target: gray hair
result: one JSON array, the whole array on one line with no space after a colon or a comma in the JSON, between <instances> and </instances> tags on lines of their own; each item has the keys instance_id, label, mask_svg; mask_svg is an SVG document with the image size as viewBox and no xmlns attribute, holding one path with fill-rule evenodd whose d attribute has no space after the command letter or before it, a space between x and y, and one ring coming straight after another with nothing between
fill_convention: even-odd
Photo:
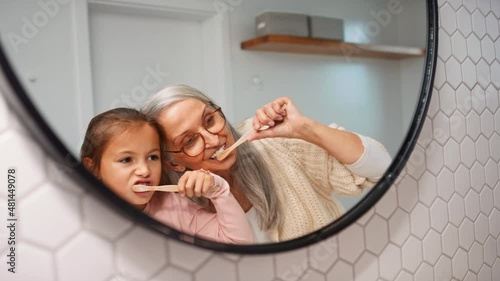
<instances>
[{"instance_id":1,"label":"gray hair","mask_svg":"<svg viewBox=\"0 0 500 281\"><path fill-rule=\"evenodd\" d=\"M261 229L266 231L274 227L280 227L282 222L282 209L272 176L267 165L262 157L256 149L251 143L246 142L237 148L238 154L235 164L230 169L231 177L235 184L242 188L243 192L255 209L259 220L259 225ZM180 84L167 87L161 90L147 100L139 110L150 118L157 120L163 112L173 104L180 101L188 99L195 99L200 101L214 109L218 108L214 101L200 91L192 87ZM169 169L163 169L165 177L171 182L177 182L182 174ZM241 135L228 121L226 124L234 140L238 139ZM203 206L208 206L208 199L202 198L196 202Z\"/></svg>"}]
</instances>

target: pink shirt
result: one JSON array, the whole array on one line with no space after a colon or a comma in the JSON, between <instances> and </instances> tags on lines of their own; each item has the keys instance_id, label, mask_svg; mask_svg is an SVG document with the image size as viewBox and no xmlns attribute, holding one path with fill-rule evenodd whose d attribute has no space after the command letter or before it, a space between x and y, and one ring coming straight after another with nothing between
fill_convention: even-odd
<instances>
[{"instance_id":1,"label":"pink shirt","mask_svg":"<svg viewBox=\"0 0 500 281\"><path fill-rule=\"evenodd\" d=\"M216 213L212 213L205 210L202 207L186 198L181 197L178 193L162 192L156 192L150 201L145 207L144 212L150 216L163 223L187 234L193 235L223 243L240 244L250 244L254 242L253 233L250 225L243 210L231 193L229 189L229 185L224 179L219 176L212 174L215 180L215 184L221 187L217 190L205 196L211 200L216 210Z\"/></svg>"}]
</instances>

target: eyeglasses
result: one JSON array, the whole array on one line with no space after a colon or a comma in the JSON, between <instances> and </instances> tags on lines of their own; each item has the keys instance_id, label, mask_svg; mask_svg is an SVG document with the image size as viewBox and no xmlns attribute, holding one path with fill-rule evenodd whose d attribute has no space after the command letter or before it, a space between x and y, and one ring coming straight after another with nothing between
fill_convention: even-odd
<instances>
[{"instance_id":1,"label":"eyeglasses","mask_svg":"<svg viewBox=\"0 0 500 281\"><path fill-rule=\"evenodd\" d=\"M185 135L180 143L181 150L171 151L167 150L166 152L171 153L180 153L182 152L191 157L195 157L199 155L204 151L205 147L205 140L199 132L197 133ZM203 121L204 129L210 133L215 135L221 132L225 126L226 120L224 115L219 107L214 111L204 117Z\"/></svg>"}]
</instances>

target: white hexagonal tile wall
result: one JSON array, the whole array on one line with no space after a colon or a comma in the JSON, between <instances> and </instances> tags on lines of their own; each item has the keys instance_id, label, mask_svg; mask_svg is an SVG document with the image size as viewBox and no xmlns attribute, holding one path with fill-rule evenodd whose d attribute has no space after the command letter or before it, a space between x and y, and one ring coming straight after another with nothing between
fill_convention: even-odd
<instances>
[{"instance_id":1,"label":"white hexagonal tile wall","mask_svg":"<svg viewBox=\"0 0 500 281\"><path fill-rule=\"evenodd\" d=\"M77 197L70 193L54 186L50 182L39 187L39 189L32 193L19 203L19 216L23 218L19 223L19 233L21 237L26 239L39 245L50 249L54 249L58 247L78 231L81 229L81 215L78 209L79 201Z\"/></svg>"},{"instance_id":2,"label":"white hexagonal tile wall","mask_svg":"<svg viewBox=\"0 0 500 281\"><path fill-rule=\"evenodd\" d=\"M452 56L452 52L451 37L444 29L440 29L438 32L440 43L438 46L438 50L439 56L444 63L446 63ZM438 88L440 87L438 84ZM445 82L447 81L442 81Z\"/></svg>"},{"instance_id":3,"label":"white hexagonal tile wall","mask_svg":"<svg viewBox=\"0 0 500 281\"><path fill-rule=\"evenodd\" d=\"M465 117L461 112L457 111L456 111L451 115L450 120L450 130L451 136L457 143L461 143L461 141L465 138L466 134L466 124Z\"/></svg>"},{"instance_id":4,"label":"white hexagonal tile wall","mask_svg":"<svg viewBox=\"0 0 500 281\"><path fill-rule=\"evenodd\" d=\"M113 262L114 262L111 243L91 233L83 231L79 233L76 237L64 245L61 249L57 251L56 256L58 279L61 280L88 281L86 280L104 281L108 280L113 274Z\"/></svg>"},{"instance_id":5,"label":"white hexagonal tile wall","mask_svg":"<svg viewBox=\"0 0 500 281\"><path fill-rule=\"evenodd\" d=\"M116 239L133 226L132 222L127 218L104 205L105 204L93 196L88 195L83 198L83 221L86 228L100 234L109 239Z\"/></svg>"},{"instance_id":6,"label":"white hexagonal tile wall","mask_svg":"<svg viewBox=\"0 0 500 281\"><path fill-rule=\"evenodd\" d=\"M418 203L414 209L412 211L410 215L410 219L411 231L413 235L420 239L423 239L425 235L430 228L430 221L429 216L430 218L429 210L426 206L421 203Z\"/></svg>"},{"instance_id":7,"label":"white hexagonal tile wall","mask_svg":"<svg viewBox=\"0 0 500 281\"><path fill-rule=\"evenodd\" d=\"M417 182L413 178L409 177L405 177L397 187L398 201L400 207L407 212L410 212L416 204L418 200L418 193Z\"/></svg>"},{"instance_id":8,"label":"white hexagonal tile wall","mask_svg":"<svg viewBox=\"0 0 500 281\"><path fill-rule=\"evenodd\" d=\"M8 161L0 161L0 168L3 172L10 168L17 168L17 178L23 181L18 181L18 185L16 189L16 195L17 199L20 199L43 184L46 178L45 163L45 156L41 149L23 135L11 130L10 130L0 134L0 153L3 159L8 159ZM7 196L7 188L0 188L0 196Z\"/></svg>"},{"instance_id":9,"label":"white hexagonal tile wall","mask_svg":"<svg viewBox=\"0 0 500 281\"><path fill-rule=\"evenodd\" d=\"M481 212L487 216L489 216L491 212L493 209L493 193L491 189L487 186L485 187L484 187L480 194L480 198Z\"/></svg>"},{"instance_id":10,"label":"white hexagonal tile wall","mask_svg":"<svg viewBox=\"0 0 500 281\"><path fill-rule=\"evenodd\" d=\"M447 81L453 88L453 89L457 89L461 83L462 81L462 77L461 66L460 64L455 57L451 57L446 61L445 65L445 69L446 73Z\"/></svg>"},{"instance_id":11,"label":"white hexagonal tile wall","mask_svg":"<svg viewBox=\"0 0 500 281\"><path fill-rule=\"evenodd\" d=\"M29 280L46 281L56 280L54 269L55 267L52 255L49 251L42 249L28 243L20 242L22 243L17 243L16 256L17 254L17 263L15 273L9 272L8 270L7 262L10 262L10 258L7 257L7 253L1 253L0 262L2 265L2 270L0 270L0 280L19 281L25 281Z\"/></svg>"},{"instance_id":12,"label":"white hexagonal tile wall","mask_svg":"<svg viewBox=\"0 0 500 281\"><path fill-rule=\"evenodd\" d=\"M493 209L491 214L489 217L489 224L490 234L494 236L496 239L500 234L500 223L497 222L500 222L500 212L497 208Z\"/></svg>"},{"instance_id":13,"label":"white hexagonal tile wall","mask_svg":"<svg viewBox=\"0 0 500 281\"><path fill-rule=\"evenodd\" d=\"M473 1L464 1L463 5L467 8L468 12L471 14L477 9L477 5L476 1L472 0Z\"/></svg>"},{"instance_id":14,"label":"white hexagonal tile wall","mask_svg":"<svg viewBox=\"0 0 500 281\"><path fill-rule=\"evenodd\" d=\"M399 271L401 267L401 249L393 244L391 243L384 249L379 257L379 268L380 276L388 280L394 280ZM335 279L330 279L333 280Z\"/></svg>"},{"instance_id":15,"label":"white hexagonal tile wall","mask_svg":"<svg viewBox=\"0 0 500 281\"><path fill-rule=\"evenodd\" d=\"M484 259L483 252L483 248L478 242L474 242L469 252L469 267L475 274L479 273L479 271L483 263Z\"/></svg>"},{"instance_id":16,"label":"white hexagonal tile wall","mask_svg":"<svg viewBox=\"0 0 500 281\"><path fill-rule=\"evenodd\" d=\"M483 59L481 59L476 66L477 72L477 77L479 85L482 89L486 89L489 85L491 82L490 68L487 62Z\"/></svg>"},{"instance_id":17,"label":"white hexagonal tile wall","mask_svg":"<svg viewBox=\"0 0 500 281\"><path fill-rule=\"evenodd\" d=\"M376 215L371 218L371 219L365 227L365 233L366 249L377 255L379 255L386 246L389 239L387 221L383 219L380 216Z\"/></svg>"},{"instance_id":18,"label":"white hexagonal tile wall","mask_svg":"<svg viewBox=\"0 0 500 281\"><path fill-rule=\"evenodd\" d=\"M484 245L489 234L489 223L488 219L484 214L480 213L478 217L474 223L475 229L475 235L476 241Z\"/></svg>"},{"instance_id":19,"label":"white hexagonal tile wall","mask_svg":"<svg viewBox=\"0 0 500 281\"><path fill-rule=\"evenodd\" d=\"M479 38L475 34L471 34L467 39L467 49L469 58L476 64L478 63L481 57L481 47Z\"/></svg>"},{"instance_id":20,"label":"white hexagonal tile wall","mask_svg":"<svg viewBox=\"0 0 500 281\"><path fill-rule=\"evenodd\" d=\"M465 7L460 7L457 12L457 18L458 30L464 37L468 37L471 34L472 30L472 22L470 13L469 13Z\"/></svg>"},{"instance_id":21,"label":"white hexagonal tile wall","mask_svg":"<svg viewBox=\"0 0 500 281\"><path fill-rule=\"evenodd\" d=\"M431 217L431 227L440 233L442 233L442 232L446 226L448 217L448 213L447 206L445 202L438 198L434 202L431 208L430 207Z\"/></svg>"},{"instance_id":22,"label":"white hexagonal tile wall","mask_svg":"<svg viewBox=\"0 0 500 281\"><path fill-rule=\"evenodd\" d=\"M500 18L500 3L498 1L494 1L492 0L491 3L491 8L494 15L496 15L497 18ZM499 274L498 276L500 276Z\"/></svg>"},{"instance_id":23,"label":"white hexagonal tile wall","mask_svg":"<svg viewBox=\"0 0 500 281\"><path fill-rule=\"evenodd\" d=\"M476 158L476 154L474 142L467 136L462 142L460 145L461 158L462 162L467 168L471 168L474 163ZM473 113L475 112L470 112Z\"/></svg>"},{"instance_id":24,"label":"white hexagonal tile wall","mask_svg":"<svg viewBox=\"0 0 500 281\"><path fill-rule=\"evenodd\" d=\"M378 203L375 207L375 212L381 216L385 219L387 219L393 214L397 207L397 199L396 188L390 188L384 195L381 199L379 205Z\"/></svg>"},{"instance_id":25,"label":"white hexagonal tile wall","mask_svg":"<svg viewBox=\"0 0 500 281\"><path fill-rule=\"evenodd\" d=\"M432 173L437 176L442 168L443 168L444 160L444 153L443 148L438 142L434 141L432 141L426 149L425 151L426 157L425 156L426 162L426 166L428 170Z\"/></svg>"},{"instance_id":26,"label":"white hexagonal tile wall","mask_svg":"<svg viewBox=\"0 0 500 281\"><path fill-rule=\"evenodd\" d=\"M471 70L467 63L468 61L468 60L461 66L465 69L470 69L463 75L467 75L468 79L463 81L465 82L460 85L455 94L456 96L456 100L457 108L463 116L467 116L471 110L472 106L471 90L475 86L477 82L475 65L472 63ZM474 71L474 75L469 75L469 71ZM469 80L468 84L467 80Z\"/></svg>"},{"instance_id":27,"label":"white hexagonal tile wall","mask_svg":"<svg viewBox=\"0 0 500 281\"><path fill-rule=\"evenodd\" d=\"M471 187L479 193L481 191L485 184L485 179L484 168L480 163L476 161L471 169L470 174L471 172Z\"/></svg>"},{"instance_id":28,"label":"white hexagonal tile wall","mask_svg":"<svg viewBox=\"0 0 500 281\"><path fill-rule=\"evenodd\" d=\"M489 141L490 153L490 155L494 161L499 162L500 160L500 136L495 132L492 136Z\"/></svg>"},{"instance_id":29,"label":"white hexagonal tile wall","mask_svg":"<svg viewBox=\"0 0 500 281\"><path fill-rule=\"evenodd\" d=\"M427 234L425 238L422 240L423 244L423 258L424 260L432 265L436 264L440 256L442 251L441 245L441 237L439 233L432 229L427 233Z\"/></svg>"},{"instance_id":30,"label":"white hexagonal tile wall","mask_svg":"<svg viewBox=\"0 0 500 281\"><path fill-rule=\"evenodd\" d=\"M434 279L437 280L451 280L452 276L452 269L451 260L449 257L442 255L436 264L434 268Z\"/></svg>"},{"instance_id":31,"label":"white hexagonal tile wall","mask_svg":"<svg viewBox=\"0 0 500 281\"><path fill-rule=\"evenodd\" d=\"M425 150L418 145L416 145L413 151L408 160L406 167L405 167L408 174L411 175L410 177L418 180L426 170L425 165L426 161L425 154ZM402 178L405 179L406 177Z\"/></svg>"},{"instance_id":32,"label":"white hexagonal tile wall","mask_svg":"<svg viewBox=\"0 0 500 281\"><path fill-rule=\"evenodd\" d=\"M478 114L482 114L484 110L486 107L486 96L484 90L481 86L481 84L478 84L472 89L471 94L471 99L472 107L475 111ZM484 61L480 61L483 62L484 64ZM477 75L479 75L479 74L478 72ZM478 76L478 80L479 78L479 76Z\"/></svg>"},{"instance_id":33,"label":"white hexagonal tile wall","mask_svg":"<svg viewBox=\"0 0 500 281\"><path fill-rule=\"evenodd\" d=\"M305 273L300 279L300 281L324 281L326 280L324 275L314 270L310 269L305 272Z\"/></svg>"},{"instance_id":34,"label":"white hexagonal tile wall","mask_svg":"<svg viewBox=\"0 0 500 281\"><path fill-rule=\"evenodd\" d=\"M458 250L459 245L458 228L451 224L448 224L443 233L441 239L442 237L442 247L443 253L447 255L449 257L453 257L456 251Z\"/></svg>"},{"instance_id":35,"label":"white hexagonal tile wall","mask_svg":"<svg viewBox=\"0 0 500 281\"><path fill-rule=\"evenodd\" d=\"M472 13L472 28L475 35L480 39L484 37L486 33L486 27L485 18L483 14L478 10L477 10Z\"/></svg>"},{"instance_id":36,"label":"white hexagonal tile wall","mask_svg":"<svg viewBox=\"0 0 500 281\"><path fill-rule=\"evenodd\" d=\"M415 280L431 280L433 279L434 271L432 267L428 264L424 262L420 266L417 270L415 274Z\"/></svg>"},{"instance_id":37,"label":"white hexagonal tile wall","mask_svg":"<svg viewBox=\"0 0 500 281\"><path fill-rule=\"evenodd\" d=\"M449 139L447 143L445 144L444 149L444 161L445 165L449 170L454 171L458 168L458 166L460 163L460 149L459 144L452 139Z\"/></svg>"},{"instance_id":38,"label":"white hexagonal tile wall","mask_svg":"<svg viewBox=\"0 0 500 281\"><path fill-rule=\"evenodd\" d=\"M481 50L483 59L485 60L488 65L491 65L494 60L495 60L495 56L494 43L489 36L485 36L485 37L481 39Z\"/></svg>"},{"instance_id":39,"label":"white hexagonal tile wall","mask_svg":"<svg viewBox=\"0 0 500 281\"><path fill-rule=\"evenodd\" d=\"M464 280L466 274L468 269L468 257L467 253L463 249L459 248L452 261L452 276L458 280Z\"/></svg>"},{"instance_id":40,"label":"white hexagonal tile wall","mask_svg":"<svg viewBox=\"0 0 500 281\"><path fill-rule=\"evenodd\" d=\"M473 221L475 221L475 220L479 214L480 210L480 206L479 197L477 193L473 190L470 190L468 194L466 195L465 200L466 216Z\"/></svg>"},{"instance_id":41,"label":"white hexagonal tile wall","mask_svg":"<svg viewBox=\"0 0 500 281\"><path fill-rule=\"evenodd\" d=\"M390 241L399 246L402 246L405 241L410 233L410 228L409 215L403 210L398 208L392 216L389 221L389 235Z\"/></svg>"},{"instance_id":42,"label":"white hexagonal tile wall","mask_svg":"<svg viewBox=\"0 0 500 281\"><path fill-rule=\"evenodd\" d=\"M335 279L341 280L352 281L354 280L353 269L352 265L347 263L343 261L338 261L332 268L327 275L327 279L330 280L337 280Z\"/></svg>"},{"instance_id":43,"label":"white hexagonal tile wall","mask_svg":"<svg viewBox=\"0 0 500 281\"><path fill-rule=\"evenodd\" d=\"M464 277L464 281L477 281L478 279L477 280L477 275L471 271L468 271L465 278Z\"/></svg>"},{"instance_id":44,"label":"white hexagonal tile wall","mask_svg":"<svg viewBox=\"0 0 500 281\"><path fill-rule=\"evenodd\" d=\"M455 186L454 182L453 173L445 167L444 167L439 174L437 178L438 186L439 186L438 191L438 196L446 202L448 202L453 194L454 192L454 186Z\"/></svg>"},{"instance_id":45,"label":"white hexagonal tile wall","mask_svg":"<svg viewBox=\"0 0 500 281\"><path fill-rule=\"evenodd\" d=\"M465 210L464 201L462 197L456 193L455 193L451 199L448 204L450 222L457 227L459 227L465 217Z\"/></svg>"},{"instance_id":46,"label":"white hexagonal tile wall","mask_svg":"<svg viewBox=\"0 0 500 281\"><path fill-rule=\"evenodd\" d=\"M490 0L477 0L478 4L478 10L482 12L483 15L487 15L489 12L491 8L490 4Z\"/></svg>"},{"instance_id":47,"label":"white hexagonal tile wall","mask_svg":"<svg viewBox=\"0 0 500 281\"><path fill-rule=\"evenodd\" d=\"M118 240L116 244L116 263L117 269L124 277L143 280L144 279L150 278L162 268L167 262L167 248L165 243L165 239L161 236L143 228L136 227ZM186 251L180 251L175 253L176 255L183 256Z\"/></svg>"},{"instance_id":48,"label":"white hexagonal tile wall","mask_svg":"<svg viewBox=\"0 0 500 281\"><path fill-rule=\"evenodd\" d=\"M379 275L378 266L378 258L374 255L366 251L359 259L354 266L355 276L355 280L368 281L372 280L375 281Z\"/></svg>"},{"instance_id":49,"label":"white hexagonal tile wall","mask_svg":"<svg viewBox=\"0 0 500 281\"><path fill-rule=\"evenodd\" d=\"M274 279L274 264L272 256L260 256L256 257L252 256L244 256L238 263L238 275L240 281L251 281L255 280L270 281Z\"/></svg>"},{"instance_id":50,"label":"white hexagonal tile wall","mask_svg":"<svg viewBox=\"0 0 500 281\"><path fill-rule=\"evenodd\" d=\"M236 265L233 263L221 258L217 256L214 256L196 272L195 275L196 280L210 280L227 281L231 281L236 280L237 276L236 269ZM296 279L290 278L287 280L298 280ZM278 271L278 276L284 276L279 273ZM293 276L293 272L292 275L286 275L289 276Z\"/></svg>"},{"instance_id":51,"label":"white hexagonal tile wall","mask_svg":"<svg viewBox=\"0 0 500 281\"><path fill-rule=\"evenodd\" d=\"M457 170L454 175L455 183L455 189L457 193L464 197L465 197L467 193L471 186L470 181L470 176L469 172L464 165L460 164Z\"/></svg>"},{"instance_id":52,"label":"white hexagonal tile wall","mask_svg":"<svg viewBox=\"0 0 500 281\"><path fill-rule=\"evenodd\" d=\"M457 59L460 63L464 61L467 56L466 40L463 35L459 32L455 32L451 37L451 43L453 56Z\"/></svg>"},{"instance_id":53,"label":"white hexagonal tile wall","mask_svg":"<svg viewBox=\"0 0 500 281\"><path fill-rule=\"evenodd\" d=\"M491 81L495 87L500 88L500 62L496 60L490 65L490 71Z\"/></svg>"},{"instance_id":54,"label":"white hexagonal tile wall","mask_svg":"<svg viewBox=\"0 0 500 281\"><path fill-rule=\"evenodd\" d=\"M422 242L418 239L413 236L410 236L403 246L402 249L402 267L412 273L415 273L418 268L422 262L423 258L422 255Z\"/></svg>"},{"instance_id":55,"label":"white hexagonal tile wall","mask_svg":"<svg viewBox=\"0 0 500 281\"><path fill-rule=\"evenodd\" d=\"M492 273L491 268L487 265L483 265L480 270L478 274L478 280L493 281L492 278Z\"/></svg>"},{"instance_id":56,"label":"white hexagonal tile wall","mask_svg":"<svg viewBox=\"0 0 500 281\"><path fill-rule=\"evenodd\" d=\"M168 267L165 269L157 275L152 279L149 281L163 281L167 280L184 281L191 281L192 279L191 275L188 273L179 269L172 267ZM253 274L257 274L258 271L253 270ZM122 279L120 280L116 280L119 281L124 280ZM242 281L245 279L239 279ZM266 280L264 279L260 279L264 281Z\"/></svg>"},{"instance_id":57,"label":"white hexagonal tile wall","mask_svg":"<svg viewBox=\"0 0 500 281\"><path fill-rule=\"evenodd\" d=\"M453 112L456 108L455 99L455 93L454 91L448 83L445 83L443 87L439 90L438 96L440 101L441 106L441 110L445 115L449 117ZM435 116L434 120L439 117ZM447 118L443 116L439 118ZM436 130L436 126L434 126L434 130Z\"/></svg>"},{"instance_id":58,"label":"white hexagonal tile wall","mask_svg":"<svg viewBox=\"0 0 500 281\"><path fill-rule=\"evenodd\" d=\"M169 257L169 262L174 265L178 267L186 270L190 272L196 271L205 261L209 259L212 253L198 248L188 246L173 240L168 241Z\"/></svg>"},{"instance_id":59,"label":"white hexagonal tile wall","mask_svg":"<svg viewBox=\"0 0 500 281\"><path fill-rule=\"evenodd\" d=\"M457 23L456 16L455 12L451 6L446 3L440 8L441 21L440 22L442 30L446 31L449 35L453 34L457 28Z\"/></svg>"},{"instance_id":60,"label":"white hexagonal tile wall","mask_svg":"<svg viewBox=\"0 0 500 281\"><path fill-rule=\"evenodd\" d=\"M317 243L309 247L308 250L309 263L310 267L325 274L338 259L338 250L339 246L338 242L337 237L333 237Z\"/></svg>"},{"instance_id":61,"label":"white hexagonal tile wall","mask_svg":"<svg viewBox=\"0 0 500 281\"><path fill-rule=\"evenodd\" d=\"M495 131L498 133L500 132L500 110L497 110L494 114Z\"/></svg>"},{"instance_id":62,"label":"white hexagonal tile wall","mask_svg":"<svg viewBox=\"0 0 500 281\"><path fill-rule=\"evenodd\" d=\"M490 234L484 244L484 262L490 266L493 266L496 258L497 258L497 252L496 241Z\"/></svg>"},{"instance_id":63,"label":"white hexagonal tile wall","mask_svg":"<svg viewBox=\"0 0 500 281\"><path fill-rule=\"evenodd\" d=\"M358 225L354 224L345 230L340 233L338 237L339 241L339 245L349 245L346 247L340 247L339 252L339 256L343 259L347 261L352 263L361 255L365 248L364 239L364 232L362 227Z\"/></svg>"},{"instance_id":64,"label":"white hexagonal tile wall","mask_svg":"<svg viewBox=\"0 0 500 281\"><path fill-rule=\"evenodd\" d=\"M474 225L472 221L467 218L462 222L462 223L459 228L459 242L460 246L466 250L469 250L473 243L475 239L474 232Z\"/></svg>"},{"instance_id":65,"label":"white hexagonal tile wall","mask_svg":"<svg viewBox=\"0 0 500 281\"><path fill-rule=\"evenodd\" d=\"M430 173L431 172L426 171L419 180L418 182L418 186L421 187L426 187L424 188L419 188L418 193L419 197L419 201L425 205L425 206L429 207L433 204L432 203L436 197L438 192L437 187L437 181L435 176ZM442 170L440 174L441 175L445 169Z\"/></svg>"},{"instance_id":66,"label":"white hexagonal tile wall","mask_svg":"<svg viewBox=\"0 0 500 281\"><path fill-rule=\"evenodd\" d=\"M499 90L495 89L495 86L491 84L484 90L484 94L486 97L486 106L493 115L497 110L498 108L498 91ZM490 65L490 70L492 75L493 75L493 71L491 71L491 67ZM497 64L499 63L494 63L491 65ZM499 74L500 77L500 71L498 74Z\"/></svg>"},{"instance_id":67,"label":"white hexagonal tile wall","mask_svg":"<svg viewBox=\"0 0 500 281\"><path fill-rule=\"evenodd\" d=\"M494 264L492 268L492 276L500 276L500 258L497 258L495 263Z\"/></svg>"}]
</instances>

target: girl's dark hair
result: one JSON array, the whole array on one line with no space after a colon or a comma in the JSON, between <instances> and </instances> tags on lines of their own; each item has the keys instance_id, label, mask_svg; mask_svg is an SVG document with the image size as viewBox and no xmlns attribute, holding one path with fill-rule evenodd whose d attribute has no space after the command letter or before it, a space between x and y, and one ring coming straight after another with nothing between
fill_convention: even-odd
<instances>
[{"instance_id":1,"label":"girl's dark hair","mask_svg":"<svg viewBox=\"0 0 500 281\"><path fill-rule=\"evenodd\" d=\"M161 154L163 157L165 138L164 133L160 125L155 120L147 118L144 114L134 109L128 108L116 108L104 112L93 117L89 123L82 146L80 150L80 158L82 161L86 158L91 159L93 163L92 167L86 167L95 175L97 175L100 169L100 163L104 151L111 138L127 130L140 127L141 125L148 124L156 130L159 136Z\"/></svg>"}]
</instances>

